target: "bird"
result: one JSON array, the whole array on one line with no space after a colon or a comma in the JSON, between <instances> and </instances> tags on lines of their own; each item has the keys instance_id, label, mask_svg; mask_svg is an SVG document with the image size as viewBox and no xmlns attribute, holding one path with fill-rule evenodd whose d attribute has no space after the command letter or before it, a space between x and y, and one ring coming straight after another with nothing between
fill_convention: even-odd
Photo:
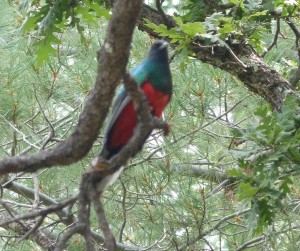
<instances>
[{"instance_id":1,"label":"bird","mask_svg":"<svg viewBox=\"0 0 300 251\"><path fill-rule=\"evenodd\" d=\"M151 111L151 114L157 118L161 118L165 108L171 99L172 93L172 79L168 57L168 43L162 39L153 43L146 59L141 62L130 74L144 93ZM118 153L128 142L134 133L134 130L138 123L137 114L135 110L134 105L124 86L122 85L115 99L113 104L110 118L104 137L103 149L99 155L100 159L108 160ZM98 190L104 190L116 180L122 171L124 167L120 167L116 172L104 178L98 186ZM98 159L96 158L92 164L96 167ZM146 139L140 147L140 151Z\"/></svg>"}]
</instances>

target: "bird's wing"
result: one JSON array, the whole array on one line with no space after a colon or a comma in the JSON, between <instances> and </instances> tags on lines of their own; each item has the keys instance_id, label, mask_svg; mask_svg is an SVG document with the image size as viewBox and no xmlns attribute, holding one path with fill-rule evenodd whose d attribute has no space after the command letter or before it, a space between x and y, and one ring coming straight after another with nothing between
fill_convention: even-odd
<instances>
[{"instance_id":1,"label":"bird's wing","mask_svg":"<svg viewBox=\"0 0 300 251\"><path fill-rule=\"evenodd\" d=\"M108 137L110 131L114 125L115 122L119 116L122 111L131 100L131 99L128 95L127 91L126 91L124 86L122 85L120 89L114 102L114 104L111 112L111 116L107 129L106 133L106 137ZM131 73L132 76L135 80L139 86L144 82L147 80L149 73L149 69L147 66L147 60L146 60L134 69Z\"/></svg>"},{"instance_id":2,"label":"bird's wing","mask_svg":"<svg viewBox=\"0 0 300 251\"><path fill-rule=\"evenodd\" d=\"M114 102L114 104L111 113L111 117L109 123L107 127L106 137L107 137L116 120L117 119L124 108L130 101L131 100L127 93L127 92L124 87L125 86L121 86L121 88Z\"/></svg>"}]
</instances>

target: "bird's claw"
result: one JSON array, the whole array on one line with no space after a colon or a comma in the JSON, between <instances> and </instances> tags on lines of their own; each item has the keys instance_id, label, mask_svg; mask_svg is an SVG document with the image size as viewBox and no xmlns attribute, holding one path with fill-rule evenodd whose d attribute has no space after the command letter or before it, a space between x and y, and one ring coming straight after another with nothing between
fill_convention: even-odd
<instances>
[{"instance_id":1,"label":"bird's claw","mask_svg":"<svg viewBox=\"0 0 300 251\"><path fill-rule=\"evenodd\" d=\"M170 124L167 122L159 118L154 117L153 119L154 125L155 128L160 129L163 131L163 135L166 136L168 136L171 130L171 124Z\"/></svg>"},{"instance_id":2,"label":"bird's claw","mask_svg":"<svg viewBox=\"0 0 300 251\"><path fill-rule=\"evenodd\" d=\"M93 169L100 171L104 171L107 170L109 165L106 160L105 160L101 158L97 157L93 159L91 164Z\"/></svg>"},{"instance_id":3,"label":"bird's claw","mask_svg":"<svg viewBox=\"0 0 300 251\"><path fill-rule=\"evenodd\" d=\"M163 134L164 136L168 136L170 134L171 128L171 124L170 124L166 122L165 121L165 125L163 129Z\"/></svg>"}]
</instances>

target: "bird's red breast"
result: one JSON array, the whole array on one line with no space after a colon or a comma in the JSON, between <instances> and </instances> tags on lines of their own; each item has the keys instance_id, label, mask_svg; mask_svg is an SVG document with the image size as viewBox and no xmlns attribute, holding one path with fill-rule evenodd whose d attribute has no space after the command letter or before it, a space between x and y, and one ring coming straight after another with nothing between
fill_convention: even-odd
<instances>
[{"instance_id":1,"label":"bird's red breast","mask_svg":"<svg viewBox=\"0 0 300 251\"><path fill-rule=\"evenodd\" d=\"M108 143L107 145L108 149L115 150L119 149L126 145L129 140L133 135L134 129L137 124L137 116L132 101L130 101L123 109L119 116L116 120L109 133ZM149 82L146 82L141 85L141 87L144 93L148 100L152 115L156 116L156 117L160 118L164 109L168 103L170 99L170 95L169 95L158 90Z\"/></svg>"}]
</instances>

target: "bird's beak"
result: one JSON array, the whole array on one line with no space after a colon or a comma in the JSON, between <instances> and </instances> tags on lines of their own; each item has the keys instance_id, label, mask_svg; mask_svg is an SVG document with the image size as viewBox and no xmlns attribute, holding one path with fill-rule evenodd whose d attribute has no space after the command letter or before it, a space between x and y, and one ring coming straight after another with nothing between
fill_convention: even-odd
<instances>
[{"instance_id":1,"label":"bird's beak","mask_svg":"<svg viewBox=\"0 0 300 251\"><path fill-rule=\"evenodd\" d=\"M163 41L162 45L159 47L160 50L165 48L168 47L169 44L167 43L169 42Z\"/></svg>"}]
</instances>

